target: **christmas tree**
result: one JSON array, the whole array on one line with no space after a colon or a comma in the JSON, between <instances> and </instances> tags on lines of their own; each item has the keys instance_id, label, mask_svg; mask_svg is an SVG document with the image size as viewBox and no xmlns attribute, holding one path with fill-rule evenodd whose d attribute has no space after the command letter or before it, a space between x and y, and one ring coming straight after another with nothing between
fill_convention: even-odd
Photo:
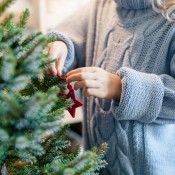
<instances>
[{"instance_id":1,"label":"christmas tree","mask_svg":"<svg viewBox=\"0 0 175 175\"><path fill-rule=\"evenodd\" d=\"M107 145L103 144L99 149L94 148L90 151L80 154L80 150L79 148L74 152L66 153L65 148L70 148L70 141L65 140L65 136L68 126L62 124L60 120L62 119L64 110L68 109L72 105L72 101L66 99L65 95L58 95L66 89L64 81L59 79L56 77L52 77L43 73L52 63L48 58L48 54L46 51L47 45L55 40L54 36L50 37L46 36L41 33L32 33L25 37L26 25L29 15L29 10L26 9L21 16L19 22L14 22L14 15L10 14L3 19L0 24L0 173L3 175L53 175L89 175L98 174L97 171L102 168L105 167L106 163L103 159ZM6 9L14 0L4 0L0 2L0 17L4 13Z\"/></svg>"}]
</instances>

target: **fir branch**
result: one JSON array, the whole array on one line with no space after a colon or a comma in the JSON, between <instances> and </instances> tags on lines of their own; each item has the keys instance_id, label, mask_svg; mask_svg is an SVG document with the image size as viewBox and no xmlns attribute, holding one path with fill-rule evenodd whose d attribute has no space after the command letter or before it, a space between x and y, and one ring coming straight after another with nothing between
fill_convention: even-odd
<instances>
[{"instance_id":1,"label":"fir branch","mask_svg":"<svg viewBox=\"0 0 175 175\"><path fill-rule=\"evenodd\" d=\"M25 47L27 45L32 41L36 39L35 38L42 34L41 32L36 32L38 33L32 33L29 35L22 41L21 46Z\"/></svg>"},{"instance_id":2,"label":"fir branch","mask_svg":"<svg viewBox=\"0 0 175 175\"><path fill-rule=\"evenodd\" d=\"M0 4L0 17L2 15L9 6L10 5L16 0L3 0Z\"/></svg>"},{"instance_id":3,"label":"fir branch","mask_svg":"<svg viewBox=\"0 0 175 175\"><path fill-rule=\"evenodd\" d=\"M4 129L0 129L0 167L2 163L7 170L7 174L20 175L27 174L31 175L35 174L37 175L41 174L45 175L56 174L75 173L79 174L88 173L85 175L95 175L94 171L104 167L106 161L102 161L105 148L94 149L81 155L80 156L78 148L75 152L68 153L65 148L69 148L70 144L70 141L65 139L65 135L69 126L63 126L60 120L63 116L63 110L64 110L71 105L71 101L65 99L65 96L61 96L59 93L64 91L65 87L64 82L56 77L52 77L47 75L43 75L43 69L49 66L52 61L47 61L48 54L44 50L47 46L47 44L56 40L56 36L45 36L38 32L30 35L23 40L23 34L29 16L29 12L27 8L23 13L18 24L14 23L12 15L7 16L1 24L0 29L0 112L0 127ZM0 16L5 10L14 0L3 0L0 4ZM53 167L54 162L58 162L57 167ZM3 144L6 144L5 150ZM6 132L8 135L8 140L7 137Z\"/></svg>"},{"instance_id":4,"label":"fir branch","mask_svg":"<svg viewBox=\"0 0 175 175\"><path fill-rule=\"evenodd\" d=\"M22 96L32 96L35 92L36 91L32 85L33 84L28 84L25 88L20 90L19 92L21 95Z\"/></svg>"},{"instance_id":5,"label":"fir branch","mask_svg":"<svg viewBox=\"0 0 175 175\"><path fill-rule=\"evenodd\" d=\"M30 84L25 88L20 91L21 95L24 96L29 96L33 94L38 91L39 91L43 92L48 93L48 90L53 87L56 86L54 87L59 87L59 92L63 92L64 89L65 91L64 81L59 79L56 77L52 77L49 75L45 75L42 77L36 76L32 76L31 80L31 84ZM59 104L56 105L58 106L60 104L64 104L62 105L63 107L65 103L63 103L63 101L65 102L65 97L63 97L59 96L61 97L57 100L60 100ZM56 109L58 109L57 107Z\"/></svg>"},{"instance_id":6,"label":"fir branch","mask_svg":"<svg viewBox=\"0 0 175 175\"><path fill-rule=\"evenodd\" d=\"M7 146L3 144L4 145L0 145L0 167L1 167L5 160L8 155L8 147Z\"/></svg>"},{"instance_id":7,"label":"fir branch","mask_svg":"<svg viewBox=\"0 0 175 175\"><path fill-rule=\"evenodd\" d=\"M18 47L18 46L22 36L22 31L23 33L22 29L18 28L17 29L14 25L13 27L13 24L8 24L11 26L8 26L6 35L4 35L3 39L2 37L2 42L7 43L9 47L10 45L11 47L12 48Z\"/></svg>"},{"instance_id":8,"label":"fir branch","mask_svg":"<svg viewBox=\"0 0 175 175\"><path fill-rule=\"evenodd\" d=\"M60 92L64 92L62 91L65 90L65 86L64 85L65 81L63 80L61 80L57 77L53 77L49 75L47 75L45 74L43 78L42 80L41 78L41 84L42 90L41 88L39 89L46 92L49 88L50 88L54 86L58 86L60 88Z\"/></svg>"},{"instance_id":9,"label":"fir branch","mask_svg":"<svg viewBox=\"0 0 175 175\"><path fill-rule=\"evenodd\" d=\"M1 23L2 26L7 26L8 23L11 22L14 17L14 14L11 13L5 17Z\"/></svg>"},{"instance_id":10,"label":"fir branch","mask_svg":"<svg viewBox=\"0 0 175 175\"><path fill-rule=\"evenodd\" d=\"M23 109L21 105L18 101L17 98L16 98L12 95L8 93L3 93L5 94L1 94L0 97L6 104L7 111L9 111L13 117L17 117L18 118L22 116L23 114Z\"/></svg>"},{"instance_id":11,"label":"fir branch","mask_svg":"<svg viewBox=\"0 0 175 175\"><path fill-rule=\"evenodd\" d=\"M39 35L37 38L37 40L31 43L30 44L28 48L26 46L26 50L27 51L23 50L24 52L21 57L20 55L18 61L19 65L22 65L28 58L28 57L36 51L38 51L37 48L41 48L45 47L46 43L47 44L46 40L47 41L45 36ZM41 53L41 49L39 50Z\"/></svg>"},{"instance_id":12,"label":"fir branch","mask_svg":"<svg viewBox=\"0 0 175 175\"><path fill-rule=\"evenodd\" d=\"M9 85L10 85L11 90L20 96L21 99L21 94L19 92L20 90L25 88L31 81L30 75L26 74L22 74L24 75L19 75L17 76L15 75L14 79L13 79Z\"/></svg>"},{"instance_id":13,"label":"fir branch","mask_svg":"<svg viewBox=\"0 0 175 175\"><path fill-rule=\"evenodd\" d=\"M85 152L83 155L79 156L66 165L66 167L70 167L74 169L75 169L75 175L81 175L83 173L88 173L93 172L100 169L105 167L107 165L106 161L102 160L102 158L103 158L107 148L107 144L105 142L104 145L103 143L99 149L99 150L96 148L92 149L92 151Z\"/></svg>"},{"instance_id":14,"label":"fir branch","mask_svg":"<svg viewBox=\"0 0 175 175\"><path fill-rule=\"evenodd\" d=\"M14 31L14 32L10 37L9 35L8 39L6 39L6 43L10 46L12 47L10 48L14 48L18 46L21 38L22 36L22 30L20 29L16 31Z\"/></svg>"},{"instance_id":15,"label":"fir branch","mask_svg":"<svg viewBox=\"0 0 175 175\"><path fill-rule=\"evenodd\" d=\"M51 43L57 40L57 36L55 35L50 35L52 36L48 36L48 38L47 42L50 43Z\"/></svg>"},{"instance_id":16,"label":"fir branch","mask_svg":"<svg viewBox=\"0 0 175 175\"><path fill-rule=\"evenodd\" d=\"M26 9L22 14L20 18L20 21L18 25L17 26L21 28L25 28L30 15L29 9Z\"/></svg>"},{"instance_id":17,"label":"fir branch","mask_svg":"<svg viewBox=\"0 0 175 175\"><path fill-rule=\"evenodd\" d=\"M1 52L2 50L2 55L3 55L1 59L0 72L0 78L3 82L7 82L11 80L11 79L14 75L15 73L16 61L15 56L14 56L11 48L6 44L1 44L0 47Z\"/></svg>"},{"instance_id":18,"label":"fir branch","mask_svg":"<svg viewBox=\"0 0 175 175\"><path fill-rule=\"evenodd\" d=\"M43 141L42 145L44 146L46 153L46 154L39 158L38 159L40 163L40 165L42 165L48 162L50 162L59 157L60 160L62 156L62 159L66 161L65 156L64 158L63 153L59 154L59 150L61 150L66 147L68 147L70 146L70 142L65 140L65 137L64 137L69 128L69 125L64 125L66 126L61 126L60 125L59 130L54 136L47 132L47 135L45 135L45 139Z\"/></svg>"},{"instance_id":19,"label":"fir branch","mask_svg":"<svg viewBox=\"0 0 175 175\"><path fill-rule=\"evenodd\" d=\"M71 152L67 153L67 151L64 155L64 159L65 157L64 162L61 163L65 163L65 164L70 162L74 160L76 157L80 156L81 148L82 147L78 146L77 147L74 152ZM63 151L65 151L64 149Z\"/></svg>"}]
</instances>

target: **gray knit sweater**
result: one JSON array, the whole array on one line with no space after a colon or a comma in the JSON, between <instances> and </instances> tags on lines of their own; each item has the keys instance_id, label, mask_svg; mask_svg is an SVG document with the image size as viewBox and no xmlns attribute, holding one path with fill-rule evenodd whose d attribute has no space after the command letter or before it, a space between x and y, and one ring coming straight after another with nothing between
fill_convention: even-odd
<instances>
[{"instance_id":1,"label":"gray knit sweater","mask_svg":"<svg viewBox=\"0 0 175 175\"><path fill-rule=\"evenodd\" d=\"M154 12L150 6L149 0L92 0L91 4L84 8L67 20L57 28L57 33L58 39L65 41L69 49L69 54L66 61L64 71L66 72L76 67L91 66L95 66L100 67L112 73L119 75L122 81L122 95L120 101L100 99L92 97L84 99L84 123L83 128L84 132L84 144L86 149L90 149L93 146L98 146L105 141L110 145L106 155L108 163L108 167L99 174L104 175L175 175L175 78L175 24L169 22L160 15Z\"/></svg>"}]
</instances>

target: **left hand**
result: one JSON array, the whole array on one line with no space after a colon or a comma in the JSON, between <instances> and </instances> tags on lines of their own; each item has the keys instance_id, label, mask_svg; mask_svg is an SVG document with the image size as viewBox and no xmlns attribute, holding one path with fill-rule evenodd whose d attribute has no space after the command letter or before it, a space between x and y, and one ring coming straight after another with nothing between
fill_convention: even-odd
<instances>
[{"instance_id":1,"label":"left hand","mask_svg":"<svg viewBox=\"0 0 175 175\"><path fill-rule=\"evenodd\" d=\"M121 95L122 87L120 78L116 75L106 71L100 68L96 67L82 67L84 68L79 68L71 71L67 73L67 77L66 79L67 83L76 82L74 86L74 89L77 90L80 88L85 88L84 92L82 93L86 96L94 96L99 98L110 99L120 99Z\"/></svg>"}]
</instances>

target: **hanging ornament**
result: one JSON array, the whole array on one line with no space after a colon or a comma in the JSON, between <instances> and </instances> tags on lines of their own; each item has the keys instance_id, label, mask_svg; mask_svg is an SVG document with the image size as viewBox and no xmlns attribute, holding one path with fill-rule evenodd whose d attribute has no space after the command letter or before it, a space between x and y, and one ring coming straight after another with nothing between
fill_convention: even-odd
<instances>
[{"instance_id":1,"label":"hanging ornament","mask_svg":"<svg viewBox=\"0 0 175 175\"><path fill-rule=\"evenodd\" d=\"M58 95L63 95L67 98L65 99L71 99L73 101L73 105L67 109L72 117L75 118L76 107L77 108L81 106L83 106L83 104L80 100L76 99L75 95L75 91L71 84L69 82L67 85L67 89L70 91L66 94L65 93L61 93Z\"/></svg>"},{"instance_id":2,"label":"hanging ornament","mask_svg":"<svg viewBox=\"0 0 175 175\"><path fill-rule=\"evenodd\" d=\"M66 98L69 99L70 98L73 102L74 104L70 107L68 109L69 112L74 119L75 115L76 109L77 108L81 106L83 106L83 103L77 99L76 100L75 93L75 92L71 84L68 83L67 87L69 90L68 94L66 94Z\"/></svg>"}]
</instances>

